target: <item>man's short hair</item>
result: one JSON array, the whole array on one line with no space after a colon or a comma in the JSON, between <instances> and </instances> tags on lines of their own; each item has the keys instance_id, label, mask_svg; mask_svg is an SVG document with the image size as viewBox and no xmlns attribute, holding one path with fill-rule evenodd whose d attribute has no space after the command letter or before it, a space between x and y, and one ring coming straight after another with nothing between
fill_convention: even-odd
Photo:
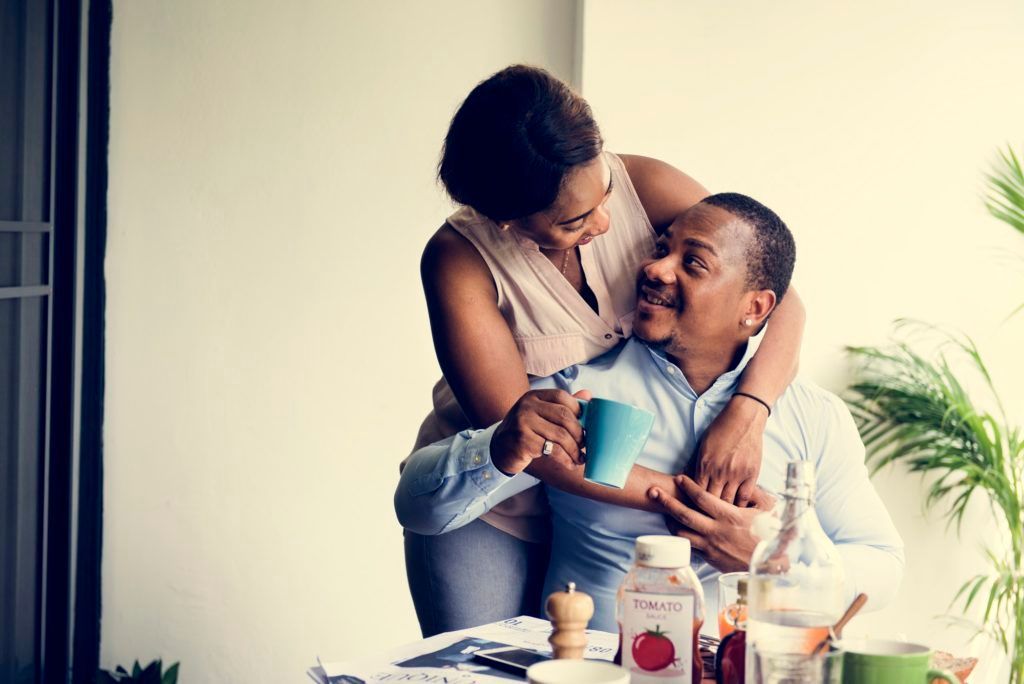
<instances>
[{"instance_id":1,"label":"man's short hair","mask_svg":"<svg viewBox=\"0 0 1024 684\"><path fill-rule=\"evenodd\" d=\"M790 284L795 262L795 241L789 229L776 213L759 202L746 195L731 192L712 195L701 201L706 204L721 208L747 223L753 230L754 235L746 253L748 274L746 286L759 290L769 289L775 292L777 303L781 301Z\"/></svg>"}]
</instances>

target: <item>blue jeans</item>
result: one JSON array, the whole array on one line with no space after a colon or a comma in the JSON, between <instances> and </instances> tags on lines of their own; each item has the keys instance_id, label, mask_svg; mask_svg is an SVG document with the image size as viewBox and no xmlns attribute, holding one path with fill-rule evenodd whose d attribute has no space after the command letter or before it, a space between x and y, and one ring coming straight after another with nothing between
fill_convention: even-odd
<instances>
[{"instance_id":1,"label":"blue jeans","mask_svg":"<svg viewBox=\"0 0 1024 684\"><path fill-rule=\"evenodd\" d=\"M437 536L425 536L405 531L405 556L408 581L422 633L425 638L439 633L472 627L520 615L539 616L544 581L550 550L549 545L522 541L478 519L459 529Z\"/></svg>"}]
</instances>

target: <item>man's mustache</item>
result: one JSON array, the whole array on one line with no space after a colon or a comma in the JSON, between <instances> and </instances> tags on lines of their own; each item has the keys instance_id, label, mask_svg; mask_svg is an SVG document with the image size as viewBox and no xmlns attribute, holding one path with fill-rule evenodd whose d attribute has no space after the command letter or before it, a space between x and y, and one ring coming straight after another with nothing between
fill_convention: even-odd
<instances>
[{"instance_id":1,"label":"man's mustache","mask_svg":"<svg viewBox=\"0 0 1024 684\"><path fill-rule=\"evenodd\" d=\"M639 293L640 297L657 300L657 303L677 309L681 311L681 301L677 299L674 289L652 280L645 278L641 278L638 284Z\"/></svg>"}]
</instances>

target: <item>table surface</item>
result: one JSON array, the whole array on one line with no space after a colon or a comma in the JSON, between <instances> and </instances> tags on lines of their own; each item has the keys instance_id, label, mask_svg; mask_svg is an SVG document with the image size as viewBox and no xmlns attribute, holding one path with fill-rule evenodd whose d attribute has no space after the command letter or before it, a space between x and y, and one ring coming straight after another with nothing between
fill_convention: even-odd
<instances>
[{"instance_id":1,"label":"table surface","mask_svg":"<svg viewBox=\"0 0 1024 684\"><path fill-rule=\"evenodd\" d=\"M548 621L525 616L521 616L473 628L440 634L392 649L385 653L352 660L331 661L318 659L318 664L306 672L315 681L324 684L330 676L357 675L368 681L381 681L372 676L375 672L391 674L403 674L401 670L405 668L447 668L451 666L450 662L436 663L437 655L443 661L452 660L445 650L465 639L512 645L542 651L547 650L551 626ZM610 660L619 642L618 634L590 631L588 641L588 657ZM713 668L705 668L703 682L715 682ZM703 644L700 650L706 661L710 653ZM428 661L414 664L410 661L427 656ZM428 660L431 656L435 657L435 661Z\"/></svg>"}]
</instances>

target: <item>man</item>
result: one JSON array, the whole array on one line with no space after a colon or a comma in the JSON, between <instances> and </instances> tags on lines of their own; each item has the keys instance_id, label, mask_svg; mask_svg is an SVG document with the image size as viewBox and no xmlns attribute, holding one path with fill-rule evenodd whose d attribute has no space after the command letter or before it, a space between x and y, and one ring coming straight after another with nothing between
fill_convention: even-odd
<instances>
[{"instance_id":1,"label":"man","mask_svg":"<svg viewBox=\"0 0 1024 684\"><path fill-rule=\"evenodd\" d=\"M502 422L483 431L467 431L416 452L408 462L395 496L396 511L403 526L422 534L437 534L462 526L508 496L539 483L524 470L537 459L555 459L582 479L580 448L583 436L575 396L602 396L651 410L658 418L637 464L665 473L685 473L705 429L735 393L739 377L760 340L760 331L788 287L796 254L791 233L773 212L746 196L730 193L711 196L682 214L656 243L655 254L640 267L634 337L599 359L532 382L533 390L522 397ZM845 564L848 596L867 592L872 609L881 607L894 596L904 569L902 542L867 475L862 442L843 401L812 384L796 380L769 410L759 487L777 496L783 489L787 462L796 459L812 460L816 467L816 510L826 533L835 544ZM747 569L756 541L749 530L756 508L740 509L708 494L687 477L678 475L672 488L650 487L648 510L631 510L546 487L552 511L553 541L545 595L571 580L594 597L596 610L590 627L615 632L615 591L632 562L634 539L642 534L668 534L665 514L694 547L694 568L704 585L712 616L717 573Z\"/></svg>"}]
</instances>

